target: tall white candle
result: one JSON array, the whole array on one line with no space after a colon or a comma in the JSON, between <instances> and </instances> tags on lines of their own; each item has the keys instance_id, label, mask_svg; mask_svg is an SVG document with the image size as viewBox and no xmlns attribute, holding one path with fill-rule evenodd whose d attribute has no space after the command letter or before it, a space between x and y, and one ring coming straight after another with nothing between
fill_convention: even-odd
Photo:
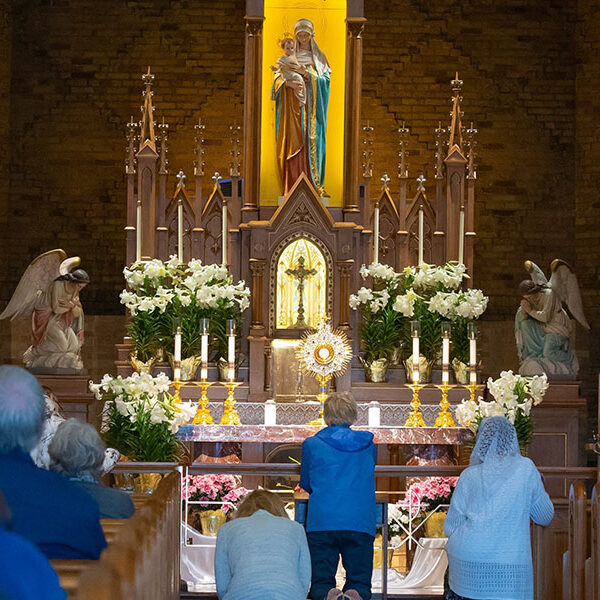
<instances>
[{"instance_id":1,"label":"tall white candle","mask_svg":"<svg viewBox=\"0 0 600 600\"><path fill-rule=\"evenodd\" d=\"M235 377L235 336L231 334L228 338L228 377L229 381L233 381Z\"/></svg>"},{"instance_id":2,"label":"tall white candle","mask_svg":"<svg viewBox=\"0 0 600 600\"><path fill-rule=\"evenodd\" d=\"M174 338L174 379L179 380L181 377L181 367L180 369L182 343L181 328L178 326Z\"/></svg>"},{"instance_id":3,"label":"tall white candle","mask_svg":"<svg viewBox=\"0 0 600 600\"><path fill-rule=\"evenodd\" d=\"M461 206L459 222L459 235L458 258L458 263L463 265L464 259L464 246L465 224L465 215L464 206Z\"/></svg>"},{"instance_id":4,"label":"tall white candle","mask_svg":"<svg viewBox=\"0 0 600 600\"><path fill-rule=\"evenodd\" d=\"M270 400L265 401L264 410L264 419L265 425L276 425L276 404L274 400L270 399Z\"/></svg>"},{"instance_id":5,"label":"tall white candle","mask_svg":"<svg viewBox=\"0 0 600 600\"><path fill-rule=\"evenodd\" d=\"M476 366L477 361L476 354L476 339L472 337L469 341L470 358L469 363L470 361L470 382L475 383L477 379Z\"/></svg>"},{"instance_id":6,"label":"tall white candle","mask_svg":"<svg viewBox=\"0 0 600 600\"><path fill-rule=\"evenodd\" d=\"M420 355L419 346L419 337L416 336L412 338L413 351L412 349L413 375L412 373L413 383L419 383L419 353Z\"/></svg>"},{"instance_id":7,"label":"tall white candle","mask_svg":"<svg viewBox=\"0 0 600 600\"><path fill-rule=\"evenodd\" d=\"M137 203L136 212L136 260L137 262L141 261L142 251L142 205L141 200L138 199Z\"/></svg>"},{"instance_id":8,"label":"tall white candle","mask_svg":"<svg viewBox=\"0 0 600 600\"><path fill-rule=\"evenodd\" d=\"M442 383L449 383L449 357L450 353L449 350L450 340L447 338L442 338Z\"/></svg>"},{"instance_id":9,"label":"tall white candle","mask_svg":"<svg viewBox=\"0 0 600 600\"><path fill-rule=\"evenodd\" d=\"M181 264L183 261L183 204L181 198L178 201L178 259Z\"/></svg>"},{"instance_id":10,"label":"tall white candle","mask_svg":"<svg viewBox=\"0 0 600 600\"><path fill-rule=\"evenodd\" d=\"M202 334L201 339L201 380L206 380L208 373L207 365L208 359L208 334Z\"/></svg>"},{"instance_id":11,"label":"tall white candle","mask_svg":"<svg viewBox=\"0 0 600 600\"><path fill-rule=\"evenodd\" d=\"M379 217L380 211L379 202L376 202L375 206L374 219L374 234L373 257L373 262L378 263L379 261Z\"/></svg>"},{"instance_id":12,"label":"tall white candle","mask_svg":"<svg viewBox=\"0 0 600 600\"><path fill-rule=\"evenodd\" d=\"M418 243L418 265L422 265L423 263L424 234L424 216L423 207L424 206L420 205L419 212L419 238Z\"/></svg>"},{"instance_id":13,"label":"tall white candle","mask_svg":"<svg viewBox=\"0 0 600 600\"><path fill-rule=\"evenodd\" d=\"M222 208L222 265L227 266L228 262L228 241L227 208L227 202L224 200Z\"/></svg>"}]
</instances>

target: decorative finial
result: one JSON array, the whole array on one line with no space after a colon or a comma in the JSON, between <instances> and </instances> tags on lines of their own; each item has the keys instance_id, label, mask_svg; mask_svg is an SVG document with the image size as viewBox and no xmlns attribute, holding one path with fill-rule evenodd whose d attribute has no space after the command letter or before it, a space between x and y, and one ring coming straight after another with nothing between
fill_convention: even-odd
<instances>
[{"instance_id":1,"label":"decorative finial","mask_svg":"<svg viewBox=\"0 0 600 600\"><path fill-rule=\"evenodd\" d=\"M161 123L158 124L160 143L159 168L159 174L163 175L167 174L168 160L166 155L168 151L167 145L169 125L165 121L165 119L163 115Z\"/></svg>"},{"instance_id":2,"label":"decorative finial","mask_svg":"<svg viewBox=\"0 0 600 600\"><path fill-rule=\"evenodd\" d=\"M178 187L185 188L185 184L186 176L184 172L180 169L176 176L177 180L178 180L177 185Z\"/></svg>"},{"instance_id":3,"label":"decorative finial","mask_svg":"<svg viewBox=\"0 0 600 600\"><path fill-rule=\"evenodd\" d=\"M444 154L443 149L446 142L444 138L446 131L446 129L442 127L441 121L438 122L438 126L435 130L436 138L436 149L435 156L436 160L435 169L435 179L443 179L443 164Z\"/></svg>"},{"instance_id":4,"label":"decorative finial","mask_svg":"<svg viewBox=\"0 0 600 600\"><path fill-rule=\"evenodd\" d=\"M214 172L216 173L212 176L212 180L214 181L214 185L220 188L220 181L222 178L218 172Z\"/></svg>"},{"instance_id":5,"label":"decorative finial","mask_svg":"<svg viewBox=\"0 0 600 600\"><path fill-rule=\"evenodd\" d=\"M419 192L423 192L425 191L425 187L424 185L427 180L426 180L425 176L421 173L416 179L417 183L417 191Z\"/></svg>"},{"instance_id":6,"label":"decorative finial","mask_svg":"<svg viewBox=\"0 0 600 600\"><path fill-rule=\"evenodd\" d=\"M451 82L453 92L455 97L460 95L461 89L462 91L463 81L459 79L458 72L456 72L455 78Z\"/></svg>"},{"instance_id":7,"label":"decorative finial","mask_svg":"<svg viewBox=\"0 0 600 600\"><path fill-rule=\"evenodd\" d=\"M155 76L151 72L150 66L148 66L148 69L146 73L142 75L142 79L146 88L143 93L144 97L147 93L152 93L151 89Z\"/></svg>"},{"instance_id":8,"label":"decorative finial","mask_svg":"<svg viewBox=\"0 0 600 600\"><path fill-rule=\"evenodd\" d=\"M369 121L367 121L367 125L362 127L364 134L363 143L363 149L362 153L363 161L362 165L363 169L363 178L372 178L373 166L372 160L373 152L372 148L373 142L373 134L374 128L371 126Z\"/></svg>"},{"instance_id":9,"label":"decorative finial","mask_svg":"<svg viewBox=\"0 0 600 600\"><path fill-rule=\"evenodd\" d=\"M241 128L234 120L234 124L229 127L231 134L231 139L232 149L230 153L232 157L232 161L230 164L230 177L240 177L240 168L239 157L241 153L238 149L239 141L240 143L239 135Z\"/></svg>"},{"instance_id":10,"label":"decorative finial","mask_svg":"<svg viewBox=\"0 0 600 600\"><path fill-rule=\"evenodd\" d=\"M386 171L380 179L381 183L382 181L382 190L388 190L389 188L388 183L390 182L390 178L387 173Z\"/></svg>"},{"instance_id":11,"label":"decorative finial","mask_svg":"<svg viewBox=\"0 0 600 600\"><path fill-rule=\"evenodd\" d=\"M405 122L402 120L402 126L398 129L399 137L399 144L400 150L398 154L400 160L398 164L398 178L408 178L408 163L407 159L409 154L408 149L408 143L409 129L405 126Z\"/></svg>"},{"instance_id":12,"label":"decorative finial","mask_svg":"<svg viewBox=\"0 0 600 600\"><path fill-rule=\"evenodd\" d=\"M478 131L473 125L472 121L466 131L466 143L468 151L467 160L467 175L469 179L476 179L476 165L474 161L476 155L475 150L477 143L475 139Z\"/></svg>"},{"instance_id":13,"label":"decorative finial","mask_svg":"<svg viewBox=\"0 0 600 600\"><path fill-rule=\"evenodd\" d=\"M135 151L134 145L137 138L137 127L139 127L139 123L134 121L133 116L131 116L129 121L126 126L127 132L127 147L126 170L126 174L134 174L136 162Z\"/></svg>"}]
</instances>

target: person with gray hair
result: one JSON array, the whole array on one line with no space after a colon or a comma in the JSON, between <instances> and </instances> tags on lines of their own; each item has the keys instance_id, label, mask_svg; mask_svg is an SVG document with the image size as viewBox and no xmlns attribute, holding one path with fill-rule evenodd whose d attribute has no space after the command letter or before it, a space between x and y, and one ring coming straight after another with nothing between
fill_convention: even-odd
<instances>
[{"instance_id":1,"label":"person with gray hair","mask_svg":"<svg viewBox=\"0 0 600 600\"><path fill-rule=\"evenodd\" d=\"M100 521L98 506L94 500L60 475L37 467L29 454L40 438L45 418L45 405L43 391L34 376L20 367L3 364L0 368L0 487L12 512L12 530L34 543L48 559L97 559L106 544Z\"/></svg>"},{"instance_id":2,"label":"person with gray hair","mask_svg":"<svg viewBox=\"0 0 600 600\"><path fill-rule=\"evenodd\" d=\"M349 392L330 394L324 403L324 419L327 427L303 442L300 487L309 493L306 529L312 564L312 579L310 597L314 600L334 600L344 598L350 600L370 600L373 557L373 544L376 526L376 511L374 470L376 462L376 450L371 432L353 430L349 427L357 420L358 411L356 403ZM337 589L335 577L340 555L346 574L346 581L343 592Z\"/></svg>"},{"instance_id":3,"label":"person with gray hair","mask_svg":"<svg viewBox=\"0 0 600 600\"><path fill-rule=\"evenodd\" d=\"M103 470L102 466L105 456L105 447L97 431L90 425L71 418L60 424L48 448L50 459L50 468L55 471L61 473L83 491L91 496L97 502L100 512L100 518L108 518L119 519L131 517L134 513L134 505L128 494L120 490L110 488L99 483Z\"/></svg>"}]
</instances>

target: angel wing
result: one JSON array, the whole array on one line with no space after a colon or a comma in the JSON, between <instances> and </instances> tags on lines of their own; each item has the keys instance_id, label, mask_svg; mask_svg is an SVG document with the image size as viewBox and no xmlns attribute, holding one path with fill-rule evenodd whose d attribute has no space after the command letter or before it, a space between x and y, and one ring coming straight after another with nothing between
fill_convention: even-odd
<instances>
[{"instance_id":1,"label":"angel wing","mask_svg":"<svg viewBox=\"0 0 600 600\"><path fill-rule=\"evenodd\" d=\"M18 285L8 305L0 315L0 319L10 318L12 320L28 317L35 307L36 301L45 291L53 280L61 274L61 267L67 259L65 251L61 249L54 249L39 256L32 261L22 276Z\"/></svg>"},{"instance_id":2,"label":"angel wing","mask_svg":"<svg viewBox=\"0 0 600 600\"><path fill-rule=\"evenodd\" d=\"M591 329L584 314L582 302L577 278L571 266L561 259L555 259L551 264L551 269L552 273L549 284L553 291L558 294L559 298L566 306L571 315L586 329Z\"/></svg>"},{"instance_id":3,"label":"angel wing","mask_svg":"<svg viewBox=\"0 0 600 600\"><path fill-rule=\"evenodd\" d=\"M542 270L532 261L528 260L524 264L525 269L530 275L532 280L536 285L544 286L548 284L548 281Z\"/></svg>"}]
</instances>

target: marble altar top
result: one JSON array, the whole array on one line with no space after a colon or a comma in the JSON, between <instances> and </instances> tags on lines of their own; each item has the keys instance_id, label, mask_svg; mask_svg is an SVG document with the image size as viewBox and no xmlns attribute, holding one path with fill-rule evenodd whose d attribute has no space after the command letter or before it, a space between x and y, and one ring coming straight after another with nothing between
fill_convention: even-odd
<instances>
[{"instance_id":1,"label":"marble altar top","mask_svg":"<svg viewBox=\"0 0 600 600\"><path fill-rule=\"evenodd\" d=\"M212 442L272 442L276 443L295 442L301 442L306 438L313 435L319 431L320 427L307 425L259 425L244 424L240 425L185 425L180 428L177 437L183 441ZM420 428L387 426L377 427L357 426L352 429L371 431L374 435L374 443L379 444L400 444L455 445L465 443L470 437L470 432L463 428L446 428L424 427Z\"/></svg>"}]
</instances>

